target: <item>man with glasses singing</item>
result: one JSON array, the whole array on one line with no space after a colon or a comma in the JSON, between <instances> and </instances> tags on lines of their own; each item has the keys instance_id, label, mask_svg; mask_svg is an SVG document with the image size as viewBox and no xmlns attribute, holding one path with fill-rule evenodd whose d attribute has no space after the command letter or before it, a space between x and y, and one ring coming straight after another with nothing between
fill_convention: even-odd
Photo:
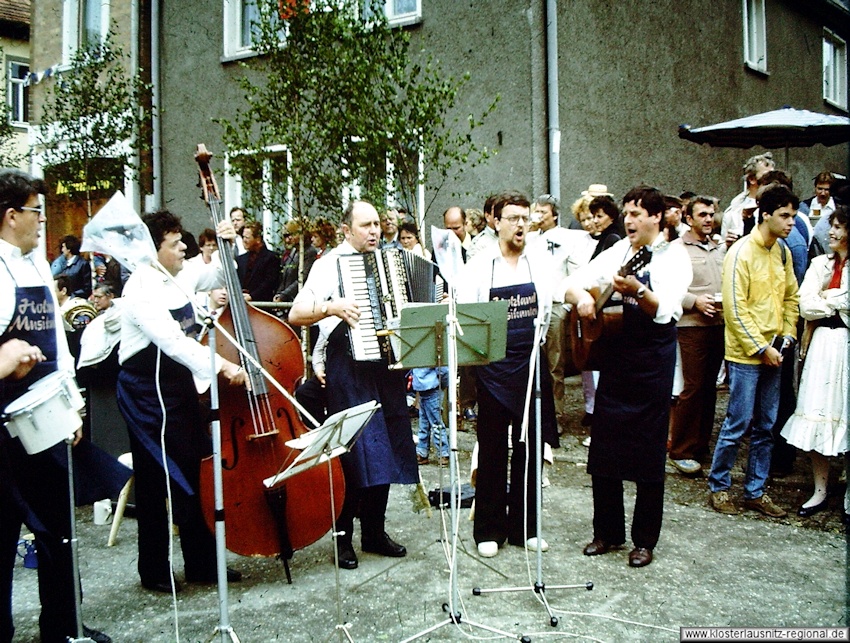
<instances>
[{"instance_id":1,"label":"man with glasses singing","mask_svg":"<svg viewBox=\"0 0 850 643\"><path fill-rule=\"evenodd\" d=\"M552 268L547 253L525 251L530 219L530 201L518 192L506 192L495 197L492 212L499 245L477 255L466 264L458 295L459 302L509 301L506 358L477 368L479 466L477 471L474 537L481 557L494 557L505 540L513 545L546 551L549 545L541 539L538 543L536 528L537 494L540 490L540 472L534 464L537 460L534 451L537 424L534 403L527 403L530 363L536 328L539 324L544 338L552 303L551 285ZM544 356L541 352L542 437L557 440L551 382ZM510 492L508 488L508 428L511 428ZM529 412L528 435L521 435L525 412Z\"/></svg>"}]
</instances>

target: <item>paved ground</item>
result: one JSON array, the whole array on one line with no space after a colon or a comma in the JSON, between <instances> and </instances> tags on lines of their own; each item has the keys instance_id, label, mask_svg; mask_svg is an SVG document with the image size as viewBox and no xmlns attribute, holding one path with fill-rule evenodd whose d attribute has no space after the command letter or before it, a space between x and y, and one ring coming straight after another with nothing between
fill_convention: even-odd
<instances>
[{"instance_id":1,"label":"paved ground","mask_svg":"<svg viewBox=\"0 0 850 643\"><path fill-rule=\"evenodd\" d=\"M457 573L462 619L536 641L576 638L598 641L679 641L679 626L723 625L756 626L847 626L847 546L840 522L841 497L830 498L831 510L809 519L767 519L751 512L725 517L707 508L705 480L688 480L668 470L664 525L654 564L635 570L627 566L627 549L590 559L580 551L591 536L591 497L578 411L575 426L568 426L544 500L544 534L552 549L541 557L547 598L560 622L555 628L532 590L472 596L472 588L529 587L537 577L536 554L528 558L520 548L508 547L486 562L476 556L468 510L462 510ZM229 586L230 621L241 642L344 640L334 625L346 621L353 641L403 641L446 620L443 605L449 601L450 575L442 544L444 534L439 512L430 518L414 513L406 488L397 487L390 496L389 532L409 549L406 559L391 560L364 553L358 570L339 572L341 618L337 616L336 577L329 536L295 555L292 563L293 585L287 585L279 562L230 556L229 564L244 573L243 582ZM91 507L78 510L85 621L121 642L210 640L220 620L216 587L188 585L173 604L171 596L149 593L140 587L135 570L135 520L124 521L116 547L105 548L109 526L93 526ZM15 573L16 641L37 641L37 574L19 564ZM808 463L800 456L790 477L771 482L769 493L785 507L792 510L811 493ZM422 641L457 641L494 638L495 634L483 628L448 625L422 636ZM474 433L460 433L460 468L466 477ZM427 488L437 487L441 472L436 465L421 467ZM572 378L568 391L577 410L581 386ZM573 589L555 589L555 585L578 585ZM738 471L735 488L739 490L742 475ZM177 562L178 578L182 578L182 562Z\"/></svg>"}]
</instances>

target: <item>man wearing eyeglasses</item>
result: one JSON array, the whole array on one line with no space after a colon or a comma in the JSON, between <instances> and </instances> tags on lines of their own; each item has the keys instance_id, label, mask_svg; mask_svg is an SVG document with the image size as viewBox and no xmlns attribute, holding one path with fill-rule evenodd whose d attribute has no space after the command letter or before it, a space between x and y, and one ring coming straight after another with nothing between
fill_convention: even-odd
<instances>
[{"instance_id":1,"label":"man wearing eyeglasses","mask_svg":"<svg viewBox=\"0 0 850 643\"><path fill-rule=\"evenodd\" d=\"M526 252L526 241L531 220L529 199L517 192L506 192L494 198L492 213L499 244L492 249L479 254L466 265L460 284L458 300L464 302L508 301L508 332L505 359L477 368L479 466L476 479L476 502L474 537L481 557L493 557L506 540L513 545L546 551L549 545L537 536L537 495L540 491L540 474L535 453L537 422L534 405L527 393L530 371L530 360L537 330L539 339L544 336L552 303L551 285L552 267L546 253ZM557 441L551 382L544 356L541 352L542 434L545 439ZM508 463L508 430L511 426L512 455ZM528 433L522 436L523 416L528 413ZM508 492L508 467L510 463L510 488Z\"/></svg>"},{"instance_id":2,"label":"man wearing eyeglasses","mask_svg":"<svg viewBox=\"0 0 850 643\"><path fill-rule=\"evenodd\" d=\"M33 532L38 553L38 572L41 612L39 623L41 641L55 643L78 637L74 586L77 582L73 569L70 541L71 525L66 445L62 442L40 453L28 454L18 438L11 438L5 426L0 426L0 581L0 641L11 641L14 634L11 606L13 568L22 522ZM74 365L66 341L57 301L53 291L51 270L46 260L35 253L45 218L38 196L47 192L44 182L18 170L0 169L0 343L5 351L15 349L14 368L0 380L0 409L4 409L43 377L57 371L73 373ZM99 642L110 641L109 636L84 627L85 635Z\"/></svg>"}]
</instances>

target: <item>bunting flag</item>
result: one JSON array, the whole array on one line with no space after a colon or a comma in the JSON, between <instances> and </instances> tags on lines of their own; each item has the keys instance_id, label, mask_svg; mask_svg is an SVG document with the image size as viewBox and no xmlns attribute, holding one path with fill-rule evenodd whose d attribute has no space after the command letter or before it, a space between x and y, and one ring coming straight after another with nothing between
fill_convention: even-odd
<instances>
[{"instance_id":1,"label":"bunting flag","mask_svg":"<svg viewBox=\"0 0 850 643\"><path fill-rule=\"evenodd\" d=\"M24 81L24 86L29 86L37 84L59 73L60 67L58 64L38 72L30 72L26 77Z\"/></svg>"}]
</instances>

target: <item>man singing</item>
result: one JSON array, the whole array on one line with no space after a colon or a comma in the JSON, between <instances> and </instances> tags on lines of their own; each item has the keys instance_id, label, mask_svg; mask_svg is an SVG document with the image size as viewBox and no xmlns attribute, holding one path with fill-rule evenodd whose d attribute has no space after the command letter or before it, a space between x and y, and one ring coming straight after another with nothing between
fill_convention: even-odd
<instances>
[{"instance_id":1,"label":"man singing","mask_svg":"<svg viewBox=\"0 0 850 643\"><path fill-rule=\"evenodd\" d=\"M658 189L642 186L630 190L623 199L623 219L627 237L603 252L565 281L565 300L576 306L581 319L595 319L595 299L587 290L603 282L613 283L613 290L623 298L623 329L621 333L602 337L599 342L601 361L587 469L592 476L594 513L592 541L582 551L589 556L604 554L625 542L625 524L622 480L636 481L637 493L631 531L634 547L629 556L629 566L640 567L651 564L662 524L664 477L670 401L676 356L676 322L682 315L681 303L692 280L691 262L683 247L670 245L661 231L665 206L663 194ZM651 261L635 274L619 276L618 269L645 247L651 250Z\"/></svg>"}]
</instances>

